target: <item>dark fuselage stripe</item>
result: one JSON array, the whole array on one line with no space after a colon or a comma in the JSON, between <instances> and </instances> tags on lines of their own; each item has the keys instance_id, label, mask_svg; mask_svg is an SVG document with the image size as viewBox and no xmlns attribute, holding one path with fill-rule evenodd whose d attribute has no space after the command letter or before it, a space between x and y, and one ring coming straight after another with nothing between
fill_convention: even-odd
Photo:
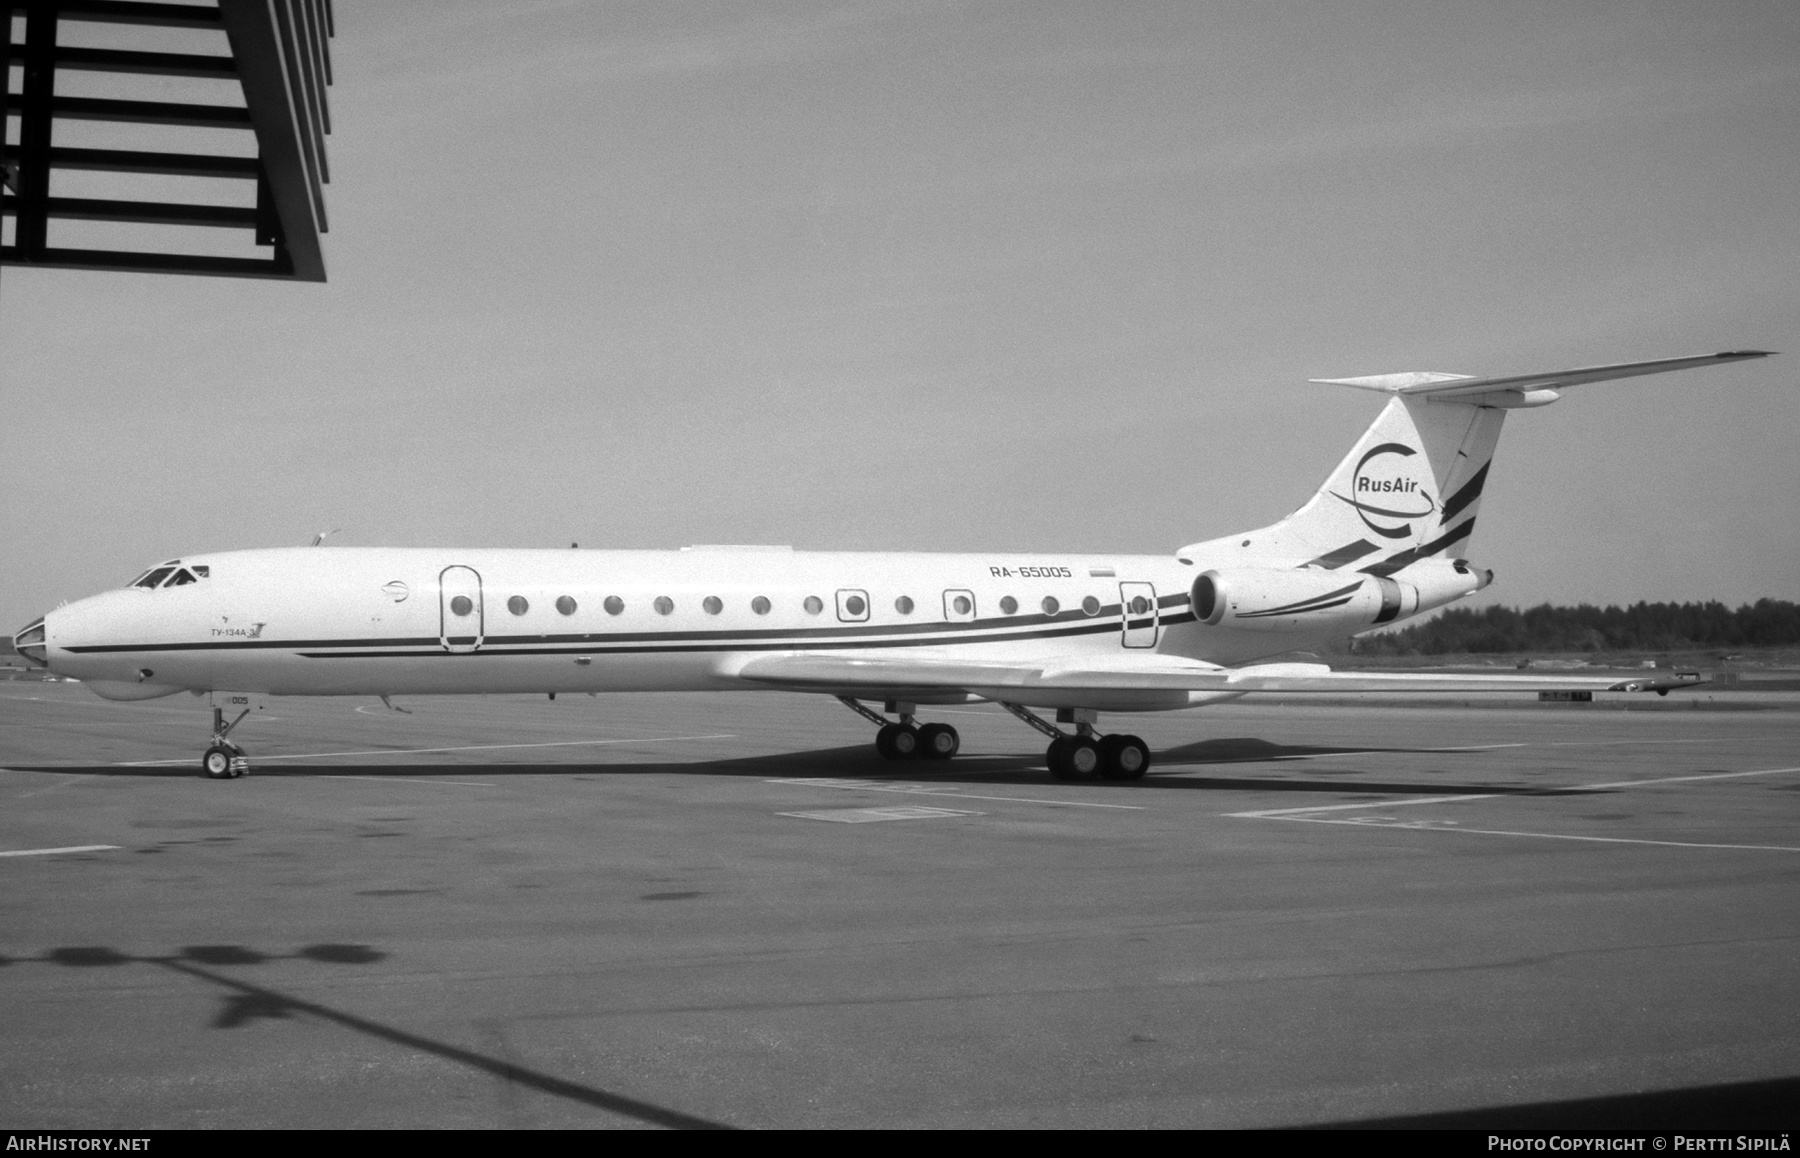
<instances>
[{"instance_id":1,"label":"dark fuselage stripe","mask_svg":"<svg viewBox=\"0 0 1800 1158\"><path fill-rule=\"evenodd\" d=\"M1069 637L1116 633L1121 629L1118 621L1103 621L1050 631L993 633L931 639L858 638L803 642L781 641L750 642L723 640L705 643L626 645L599 643L587 646L531 647L496 647L488 640L475 652L450 652L434 646L434 650L394 651L299 652L304 659L402 658L467 655L595 655L896 648L935 646L944 643L966 644ZM1163 626L1196 621L1192 614L1162 617ZM1148 618L1130 623L1132 628L1150 628L1152 620Z\"/></svg>"},{"instance_id":2,"label":"dark fuselage stripe","mask_svg":"<svg viewBox=\"0 0 1800 1158\"><path fill-rule=\"evenodd\" d=\"M481 654L551 654L607 652L774 650L817 648L920 646L1050 638L1120 631L1119 607L1113 604L1090 617L1080 612L975 621L965 624L930 624L878 627L862 626L785 630L683 632L540 636L486 636L482 644ZM310 658L341 658L447 654L436 637L350 640L221 640L181 643L74 646L64 649L73 653L153 653L195 651L291 650ZM1192 614L1161 615L1164 625L1194 621ZM1131 618L1127 628L1148 628L1156 621L1147 616ZM1054 622L1063 625L1028 632L1017 627ZM1186 603L1186 595L1169 598L1170 606ZM395 648L417 648L422 650L398 652ZM314 651L321 648L357 650ZM994 630L1004 624L1012 630Z\"/></svg>"},{"instance_id":3,"label":"dark fuselage stripe","mask_svg":"<svg viewBox=\"0 0 1800 1158\"><path fill-rule=\"evenodd\" d=\"M1282 609L1276 609L1239 615L1235 618L1244 619L1291 616L1305 614L1347 604L1353 596L1345 596L1336 600Z\"/></svg>"},{"instance_id":4,"label":"dark fuselage stripe","mask_svg":"<svg viewBox=\"0 0 1800 1158\"><path fill-rule=\"evenodd\" d=\"M1470 480L1445 502L1440 521L1440 526L1447 525L1467 507L1478 499L1482 492L1491 462L1484 465L1472 476Z\"/></svg>"},{"instance_id":5,"label":"dark fuselage stripe","mask_svg":"<svg viewBox=\"0 0 1800 1158\"><path fill-rule=\"evenodd\" d=\"M1379 546L1364 539L1360 539L1355 542L1336 549L1307 562L1304 567L1318 567L1329 570L1336 569L1378 550Z\"/></svg>"},{"instance_id":6,"label":"dark fuselage stripe","mask_svg":"<svg viewBox=\"0 0 1800 1158\"><path fill-rule=\"evenodd\" d=\"M1238 616L1244 618L1289 614L1312 610L1325 606L1333 606L1348 601L1348 597L1361 587L1363 580L1358 580L1346 586L1286 605ZM1336 599L1335 603L1324 602Z\"/></svg>"},{"instance_id":7,"label":"dark fuselage stripe","mask_svg":"<svg viewBox=\"0 0 1800 1158\"><path fill-rule=\"evenodd\" d=\"M1390 576L1419 560L1430 556L1471 535L1476 520L1474 516L1437 539L1415 548L1400 552L1389 558L1361 569L1362 573L1383 577Z\"/></svg>"}]
</instances>

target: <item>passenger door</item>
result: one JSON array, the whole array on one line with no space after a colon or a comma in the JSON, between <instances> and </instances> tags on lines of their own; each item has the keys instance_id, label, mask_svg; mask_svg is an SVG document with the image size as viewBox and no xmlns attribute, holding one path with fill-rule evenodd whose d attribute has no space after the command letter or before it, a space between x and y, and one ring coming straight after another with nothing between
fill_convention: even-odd
<instances>
[{"instance_id":1,"label":"passenger door","mask_svg":"<svg viewBox=\"0 0 1800 1158\"><path fill-rule=\"evenodd\" d=\"M440 643L448 651L454 653L474 653L482 645L484 634L484 613L481 579L476 571L466 566L450 566L440 572Z\"/></svg>"},{"instance_id":2,"label":"passenger door","mask_svg":"<svg viewBox=\"0 0 1800 1158\"><path fill-rule=\"evenodd\" d=\"M1119 586L1123 626L1122 645L1128 648L1152 648L1157 643L1159 628L1159 617L1155 590L1152 584L1140 582L1121 582Z\"/></svg>"}]
</instances>

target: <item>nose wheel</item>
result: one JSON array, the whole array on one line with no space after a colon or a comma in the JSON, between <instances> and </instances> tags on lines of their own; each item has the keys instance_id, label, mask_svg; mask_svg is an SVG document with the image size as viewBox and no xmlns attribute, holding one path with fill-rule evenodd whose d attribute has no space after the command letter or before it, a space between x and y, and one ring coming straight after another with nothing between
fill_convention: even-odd
<instances>
[{"instance_id":1,"label":"nose wheel","mask_svg":"<svg viewBox=\"0 0 1800 1158\"><path fill-rule=\"evenodd\" d=\"M243 749L229 739L229 734L250 713L247 708L228 724L224 723L222 709L213 707L213 731L212 742L203 755L201 767L205 778L219 780L231 779L248 775L249 763Z\"/></svg>"}]
</instances>

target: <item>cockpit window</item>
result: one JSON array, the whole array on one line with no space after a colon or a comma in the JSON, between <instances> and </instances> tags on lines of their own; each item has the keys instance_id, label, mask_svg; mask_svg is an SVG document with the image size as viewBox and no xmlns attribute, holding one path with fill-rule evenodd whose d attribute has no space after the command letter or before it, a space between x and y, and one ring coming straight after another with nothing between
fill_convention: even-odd
<instances>
[{"instance_id":1,"label":"cockpit window","mask_svg":"<svg viewBox=\"0 0 1800 1158\"><path fill-rule=\"evenodd\" d=\"M146 571L130 582L126 587L153 589L159 587L178 587L210 578L210 565L192 565L182 568L178 559Z\"/></svg>"}]
</instances>

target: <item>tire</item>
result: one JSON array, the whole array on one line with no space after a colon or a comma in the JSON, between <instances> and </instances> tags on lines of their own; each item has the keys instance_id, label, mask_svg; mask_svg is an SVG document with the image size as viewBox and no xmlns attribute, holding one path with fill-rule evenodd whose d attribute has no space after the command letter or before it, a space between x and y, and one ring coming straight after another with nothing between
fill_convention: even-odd
<instances>
[{"instance_id":1,"label":"tire","mask_svg":"<svg viewBox=\"0 0 1800 1158\"><path fill-rule=\"evenodd\" d=\"M237 754L230 748L222 744L215 744L207 749L202 758L202 769L206 778L220 780L233 778L232 760Z\"/></svg>"},{"instance_id":2,"label":"tire","mask_svg":"<svg viewBox=\"0 0 1800 1158\"><path fill-rule=\"evenodd\" d=\"M1067 778L1073 780L1092 780L1099 776L1104 766L1099 744L1087 736L1078 736L1065 741L1067 754L1065 759L1069 774Z\"/></svg>"},{"instance_id":3,"label":"tire","mask_svg":"<svg viewBox=\"0 0 1800 1158\"><path fill-rule=\"evenodd\" d=\"M930 723L919 729L919 754L922 759L942 761L952 759L960 749L960 738L956 729L950 725L938 723Z\"/></svg>"},{"instance_id":4,"label":"tire","mask_svg":"<svg viewBox=\"0 0 1800 1158\"><path fill-rule=\"evenodd\" d=\"M884 726L877 733L876 748L883 758L890 760L909 760L919 753L919 730L902 724L892 723Z\"/></svg>"},{"instance_id":5,"label":"tire","mask_svg":"<svg viewBox=\"0 0 1800 1158\"><path fill-rule=\"evenodd\" d=\"M1054 777L1061 780L1072 779L1072 771L1068 763L1068 739L1059 737L1051 742L1046 753L1046 759L1049 770Z\"/></svg>"},{"instance_id":6,"label":"tire","mask_svg":"<svg viewBox=\"0 0 1800 1158\"><path fill-rule=\"evenodd\" d=\"M1142 778L1152 761L1148 746L1139 738L1132 735L1109 735L1102 740L1103 774L1109 780L1134 780Z\"/></svg>"}]
</instances>

